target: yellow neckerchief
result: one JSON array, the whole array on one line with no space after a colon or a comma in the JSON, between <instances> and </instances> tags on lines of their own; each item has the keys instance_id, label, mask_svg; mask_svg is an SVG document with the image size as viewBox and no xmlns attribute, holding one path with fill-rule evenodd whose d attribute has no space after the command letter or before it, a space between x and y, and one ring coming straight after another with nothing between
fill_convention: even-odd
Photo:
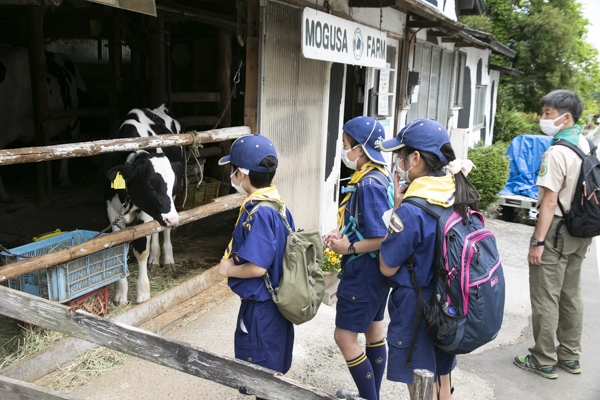
<instances>
[{"instance_id":1,"label":"yellow neckerchief","mask_svg":"<svg viewBox=\"0 0 600 400\"><path fill-rule=\"evenodd\" d=\"M425 199L428 203L441 206L447 208L453 205L455 201L455 193L456 189L454 177L451 173L447 173L445 176L423 176L418 178L411 182L403 198L416 197Z\"/></svg>"},{"instance_id":2,"label":"yellow neckerchief","mask_svg":"<svg viewBox=\"0 0 600 400\"><path fill-rule=\"evenodd\" d=\"M382 166L368 160L361 168L351 175L351 178L346 188L350 189L354 189L361 179L369 172L376 169L383 173L388 178L388 173L386 169ZM346 207L354 191L350 191L345 197L342 201L337 214L338 232L342 232L344 227L344 216Z\"/></svg>"},{"instance_id":3,"label":"yellow neckerchief","mask_svg":"<svg viewBox=\"0 0 600 400\"><path fill-rule=\"evenodd\" d=\"M258 189L252 193L243 201L239 211L239 214L235 226L237 226L243 213L246 209L246 203L251 202L250 206L254 206L253 202L263 201L266 200L270 201L274 201L281 205L283 205L278 191L276 187L272 184L268 187ZM233 238L232 238L229 243L224 253L224 259L229 259L231 255ZM249 213L252 207L248 211Z\"/></svg>"}]
</instances>

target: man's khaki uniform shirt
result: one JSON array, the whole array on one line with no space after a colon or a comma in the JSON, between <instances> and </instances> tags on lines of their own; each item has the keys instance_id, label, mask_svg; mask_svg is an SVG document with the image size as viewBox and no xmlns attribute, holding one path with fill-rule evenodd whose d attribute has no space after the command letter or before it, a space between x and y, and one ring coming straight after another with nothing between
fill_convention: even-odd
<instances>
[{"instance_id":1,"label":"man's khaki uniform shirt","mask_svg":"<svg viewBox=\"0 0 600 400\"><path fill-rule=\"evenodd\" d=\"M542 155L542 161L536 185L539 187L538 196L538 208L542 201L544 194L546 188L558 193L558 199L567 213L570 209L571 203L573 199L579 175L581 170L582 160L575 152L565 146L557 145L553 145ZM584 136L580 134L578 147L586 154L590 151L589 144ZM562 216L560 207L556 206L554 213L557 216Z\"/></svg>"}]
</instances>

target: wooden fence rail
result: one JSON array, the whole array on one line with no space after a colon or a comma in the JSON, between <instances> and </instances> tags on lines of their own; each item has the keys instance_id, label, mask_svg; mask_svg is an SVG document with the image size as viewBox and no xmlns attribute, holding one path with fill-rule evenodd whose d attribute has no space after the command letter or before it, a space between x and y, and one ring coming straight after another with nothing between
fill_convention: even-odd
<instances>
[{"instance_id":1,"label":"wooden fence rail","mask_svg":"<svg viewBox=\"0 0 600 400\"><path fill-rule=\"evenodd\" d=\"M15 290L0 286L0 314L72 336L127 354L236 389L244 386L249 393L265 398L299 400L335 399L335 397L319 389L292 380L275 371L201 349L186 343L167 338L124 324L112 322L106 319L78 310L73 312L69 307Z\"/></svg>"},{"instance_id":2,"label":"wooden fence rail","mask_svg":"<svg viewBox=\"0 0 600 400\"><path fill-rule=\"evenodd\" d=\"M39 162L67 158L83 157L119 151L133 151L142 149L177 146L188 146L196 143L200 144L218 142L235 139L250 132L250 128L245 126L240 127L224 128L198 132L194 131L180 134L169 134L138 138L115 139L73 143L49 146L29 147L0 150L0 166L13 164Z\"/></svg>"},{"instance_id":3,"label":"wooden fence rail","mask_svg":"<svg viewBox=\"0 0 600 400\"><path fill-rule=\"evenodd\" d=\"M127 242L159 232L168 228L161 226L156 220L138 225L97 237L75 246L16 262L0 267L0 282L31 272L43 269L47 267L63 263ZM240 194L234 194L216 198L211 203L179 213L180 219L179 225L186 224L218 213L240 207L245 196Z\"/></svg>"},{"instance_id":4,"label":"wooden fence rail","mask_svg":"<svg viewBox=\"0 0 600 400\"><path fill-rule=\"evenodd\" d=\"M32 384L6 377L0 375L0 397L4 400L79 400L77 398L59 393L51 390L42 388Z\"/></svg>"}]
</instances>

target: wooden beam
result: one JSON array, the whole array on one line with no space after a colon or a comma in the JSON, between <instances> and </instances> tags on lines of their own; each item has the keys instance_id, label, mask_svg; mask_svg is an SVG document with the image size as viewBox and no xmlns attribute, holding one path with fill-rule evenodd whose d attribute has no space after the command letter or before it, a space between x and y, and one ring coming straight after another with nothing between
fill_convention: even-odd
<instances>
[{"instance_id":1,"label":"wooden beam","mask_svg":"<svg viewBox=\"0 0 600 400\"><path fill-rule=\"evenodd\" d=\"M47 389L28 383L0 375L0 397L4 400L79 400L77 398Z\"/></svg>"},{"instance_id":2,"label":"wooden beam","mask_svg":"<svg viewBox=\"0 0 600 400\"><path fill-rule=\"evenodd\" d=\"M446 32L442 31L433 31L429 30L428 32L427 30L427 36L430 37L451 37L452 35Z\"/></svg>"},{"instance_id":3,"label":"wooden beam","mask_svg":"<svg viewBox=\"0 0 600 400\"><path fill-rule=\"evenodd\" d=\"M113 246L158 233L169 228L161 226L156 220L97 237L75 246L19 261L0 267L0 283L11 278L66 262L104 250ZM246 196L239 194L214 198L213 202L179 213L180 219L179 225L186 224L218 213L236 208L240 206Z\"/></svg>"},{"instance_id":4,"label":"wooden beam","mask_svg":"<svg viewBox=\"0 0 600 400\"><path fill-rule=\"evenodd\" d=\"M66 306L24 293L0 286L0 314L98 344L105 347L236 389L243 387L251 394L265 398L299 400L335 399L335 397L321 390L292 380L279 373L260 366L207 351L194 346L123 324L115 323L103 318L78 310L74 312Z\"/></svg>"},{"instance_id":5,"label":"wooden beam","mask_svg":"<svg viewBox=\"0 0 600 400\"><path fill-rule=\"evenodd\" d=\"M435 28L443 26L441 21L418 20L409 20L406 24L408 28Z\"/></svg>"},{"instance_id":6,"label":"wooden beam","mask_svg":"<svg viewBox=\"0 0 600 400\"><path fill-rule=\"evenodd\" d=\"M151 148L167 147L219 142L227 140L231 140L250 133L250 128L242 126L195 132L191 131L183 134L168 134L148 137L104 140L38 147L29 147L0 150L0 166L13 164L48 161L58 159L84 157L120 151L132 151Z\"/></svg>"},{"instance_id":7,"label":"wooden beam","mask_svg":"<svg viewBox=\"0 0 600 400\"><path fill-rule=\"evenodd\" d=\"M219 102L221 97L219 92L175 92L171 94L171 101L175 103L198 102Z\"/></svg>"}]
</instances>

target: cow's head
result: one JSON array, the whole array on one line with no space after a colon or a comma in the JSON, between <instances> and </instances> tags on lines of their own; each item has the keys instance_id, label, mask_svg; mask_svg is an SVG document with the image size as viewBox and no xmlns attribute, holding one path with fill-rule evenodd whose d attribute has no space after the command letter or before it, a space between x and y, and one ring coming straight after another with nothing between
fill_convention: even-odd
<instances>
[{"instance_id":1,"label":"cow's head","mask_svg":"<svg viewBox=\"0 0 600 400\"><path fill-rule=\"evenodd\" d=\"M164 226L176 226L179 221L179 216L175 208L173 197L181 188L181 182L176 178L182 175L183 165L179 162L172 162L162 153L149 154L145 152L139 152L136 156L129 159L127 163L110 169L107 173L107 177L112 183L119 171L126 182L126 190L133 203L139 208Z\"/></svg>"}]
</instances>

